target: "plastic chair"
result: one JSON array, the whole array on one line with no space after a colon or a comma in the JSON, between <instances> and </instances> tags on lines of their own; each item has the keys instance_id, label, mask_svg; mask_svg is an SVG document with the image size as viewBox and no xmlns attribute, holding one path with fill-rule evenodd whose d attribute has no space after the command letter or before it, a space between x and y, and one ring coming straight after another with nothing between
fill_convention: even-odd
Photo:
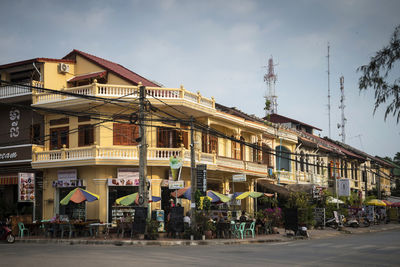
<instances>
[{"instance_id":1,"label":"plastic chair","mask_svg":"<svg viewBox=\"0 0 400 267\"><path fill-rule=\"evenodd\" d=\"M72 237L75 233L75 229L73 225L69 223L70 224L62 224L61 227L61 238L65 237L64 236L64 233L67 233L69 238L73 238Z\"/></svg>"},{"instance_id":2,"label":"plastic chair","mask_svg":"<svg viewBox=\"0 0 400 267\"><path fill-rule=\"evenodd\" d=\"M237 226L235 222L236 221L231 221L230 228L230 237L233 237L231 236L236 237L237 235Z\"/></svg>"},{"instance_id":3,"label":"plastic chair","mask_svg":"<svg viewBox=\"0 0 400 267\"><path fill-rule=\"evenodd\" d=\"M24 237L24 233L26 230L26 232L29 237L29 229L25 228L24 224L21 222L18 223L19 232L19 236L22 238Z\"/></svg>"},{"instance_id":4,"label":"plastic chair","mask_svg":"<svg viewBox=\"0 0 400 267\"><path fill-rule=\"evenodd\" d=\"M243 223L240 223L239 228L237 230L237 237L243 239L244 237L245 227L246 223L245 222L241 222Z\"/></svg>"},{"instance_id":5,"label":"plastic chair","mask_svg":"<svg viewBox=\"0 0 400 267\"><path fill-rule=\"evenodd\" d=\"M255 222L252 222L250 225L250 227L245 229L245 235L247 238L247 234L248 232L251 233L253 239L255 236L255 231L254 233L255 229Z\"/></svg>"}]
</instances>

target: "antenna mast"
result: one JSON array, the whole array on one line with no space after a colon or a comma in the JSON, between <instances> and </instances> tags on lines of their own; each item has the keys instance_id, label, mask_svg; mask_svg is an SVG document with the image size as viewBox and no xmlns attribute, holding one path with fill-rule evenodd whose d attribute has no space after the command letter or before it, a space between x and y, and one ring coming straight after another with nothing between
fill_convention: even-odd
<instances>
[{"instance_id":1,"label":"antenna mast","mask_svg":"<svg viewBox=\"0 0 400 267\"><path fill-rule=\"evenodd\" d=\"M272 55L271 57L268 61L268 71L269 72L264 75L264 80L267 84L268 88L268 92L269 93L264 96L266 103L265 109L266 111L266 116L277 113L277 97L275 93L275 85L277 80L277 76L274 71L274 67Z\"/></svg>"},{"instance_id":2,"label":"antenna mast","mask_svg":"<svg viewBox=\"0 0 400 267\"><path fill-rule=\"evenodd\" d=\"M329 132L329 138L331 138L331 114L330 97L330 66L329 62L330 56L330 46L328 41L327 51L328 51L327 59L328 65L327 75L328 74L328 108L328 114Z\"/></svg>"},{"instance_id":3,"label":"antenna mast","mask_svg":"<svg viewBox=\"0 0 400 267\"><path fill-rule=\"evenodd\" d=\"M344 103L345 98L344 93L344 78L342 75L340 78L340 84L341 96L339 109L341 109L341 124L338 124L338 128L341 128L341 134L338 135L342 136L342 143L345 143L345 136L346 138L345 131L345 124L347 119L345 118L344 111L345 106Z\"/></svg>"}]
</instances>

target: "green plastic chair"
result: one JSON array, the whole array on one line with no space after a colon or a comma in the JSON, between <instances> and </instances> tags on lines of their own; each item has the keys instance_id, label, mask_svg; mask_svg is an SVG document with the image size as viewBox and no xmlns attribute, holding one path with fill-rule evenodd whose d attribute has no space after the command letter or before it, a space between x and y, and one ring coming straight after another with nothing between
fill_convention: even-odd
<instances>
[{"instance_id":1,"label":"green plastic chair","mask_svg":"<svg viewBox=\"0 0 400 267\"><path fill-rule=\"evenodd\" d=\"M247 238L247 233L251 233L253 239L255 236L255 222L252 222L250 225L250 227L245 229L245 235Z\"/></svg>"},{"instance_id":2,"label":"green plastic chair","mask_svg":"<svg viewBox=\"0 0 400 267\"><path fill-rule=\"evenodd\" d=\"M24 237L24 233L26 230L26 232L29 237L29 229L27 228L25 228L24 224L21 222L18 223L19 232L19 236L22 238Z\"/></svg>"},{"instance_id":3,"label":"green plastic chair","mask_svg":"<svg viewBox=\"0 0 400 267\"><path fill-rule=\"evenodd\" d=\"M244 238L245 228L246 223L244 222L242 222L237 230L237 237L242 239Z\"/></svg>"}]
</instances>

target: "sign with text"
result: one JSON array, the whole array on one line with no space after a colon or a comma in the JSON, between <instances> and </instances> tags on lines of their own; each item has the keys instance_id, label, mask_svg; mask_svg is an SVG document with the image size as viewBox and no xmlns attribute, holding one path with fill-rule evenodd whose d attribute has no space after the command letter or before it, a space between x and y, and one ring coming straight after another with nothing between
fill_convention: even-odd
<instances>
[{"instance_id":1,"label":"sign with text","mask_svg":"<svg viewBox=\"0 0 400 267\"><path fill-rule=\"evenodd\" d=\"M246 174L235 174L237 175L232 175L232 181L235 182L245 182L246 180Z\"/></svg>"},{"instance_id":2,"label":"sign with text","mask_svg":"<svg viewBox=\"0 0 400 267\"><path fill-rule=\"evenodd\" d=\"M196 175L197 183L196 181L197 188L203 195L206 193L207 189L207 165L203 164L199 164L196 168Z\"/></svg>"},{"instance_id":3,"label":"sign with text","mask_svg":"<svg viewBox=\"0 0 400 267\"><path fill-rule=\"evenodd\" d=\"M182 180L178 181L169 181L169 189L174 190L180 189L184 188L184 181Z\"/></svg>"},{"instance_id":4,"label":"sign with text","mask_svg":"<svg viewBox=\"0 0 400 267\"><path fill-rule=\"evenodd\" d=\"M21 202L34 202L35 198L35 174L33 173L18 173L18 201Z\"/></svg>"},{"instance_id":5,"label":"sign with text","mask_svg":"<svg viewBox=\"0 0 400 267\"><path fill-rule=\"evenodd\" d=\"M348 179L339 179L338 182L338 195L341 196L350 196L350 180Z\"/></svg>"}]
</instances>

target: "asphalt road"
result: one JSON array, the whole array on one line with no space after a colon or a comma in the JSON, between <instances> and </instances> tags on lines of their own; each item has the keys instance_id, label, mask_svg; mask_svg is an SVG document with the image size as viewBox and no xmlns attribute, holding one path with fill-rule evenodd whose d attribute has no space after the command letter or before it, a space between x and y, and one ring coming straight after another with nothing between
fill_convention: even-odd
<instances>
[{"instance_id":1,"label":"asphalt road","mask_svg":"<svg viewBox=\"0 0 400 267\"><path fill-rule=\"evenodd\" d=\"M133 266L267 266L400 266L400 230L354 235L345 235L333 238L313 240L304 240L246 245L169 246L125 246L103 245L71 245L49 244L34 244L20 243L10 244L0 243L0 266L54 266L61 267L66 266L70 267L91 266L95 267L105 266L110 267Z\"/></svg>"}]
</instances>

